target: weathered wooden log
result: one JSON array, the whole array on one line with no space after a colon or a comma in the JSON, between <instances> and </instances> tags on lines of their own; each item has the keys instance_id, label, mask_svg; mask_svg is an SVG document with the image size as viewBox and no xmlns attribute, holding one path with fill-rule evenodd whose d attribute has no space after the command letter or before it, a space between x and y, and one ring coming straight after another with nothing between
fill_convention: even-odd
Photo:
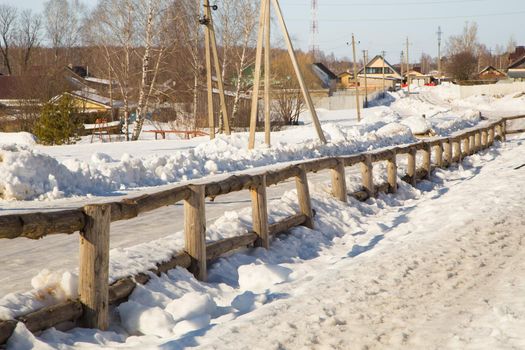
<instances>
[{"instance_id":1,"label":"weathered wooden log","mask_svg":"<svg viewBox=\"0 0 525 350\"><path fill-rule=\"evenodd\" d=\"M482 129L481 134L481 147L482 149L486 149L488 146L488 129Z\"/></svg>"},{"instance_id":2,"label":"weathered wooden log","mask_svg":"<svg viewBox=\"0 0 525 350\"><path fill-rule=\"evenodd\" d=\"M254 245L258 247L263 247L269 250L270 244L268 229L268 216L267 207L266 176L263 174L261 183L254 187L250 190L251 194L252 213L253 229L258 237Z\"/></svg>"},{"instance_id":3,"label":"weathered wooden log","mask_svg":"<svg viewBox=\"0 0 525 350\"><path fill-rule=\"evenodd\" d=\"M504 142L506 141L507 127L507 122L504 118L502 121L502 138Z\"/></svg>"},{"instance_id":4,"label":"weathered wooden log","mask_svg":"<svg viewBox=\"0 0 525 350\"><path fill-rule=\"evenodd\" d=\"M445 167L447 167L451 165L453 161L453 156L452 143L453 143L451 139L447 139L443 144L443 162Z\"/></svg>"},{"instance_id":5,"label":"weathered wooden log","mask_svg":"<svg viewBox=\"0 0 525 350\"><path fill-rule=\"evenodd\" d=\"M417 150L415 147L410 149L410 151L407 155L407 168L406 175L409 180L407 182L414 186L416 185L416 160Z\"/></svg>"},{"instance_id":6,"label":"weathered wooden log","mask_svg":"<svg viewBox=\"0 0 525 350\"><path fill-rule=\"evenodd\" d=\"M468 155L472 155L474 154L476 150L475 149L475 133L469 133L468 136L469 147L469 151Z\"/></svg>"},{"instance_id":7,"label":"weathered wooden log","mask_svg":"<svg viewBox=\"0 0 525 350\"><path fill-rule=\"evenodd\" d=\"M422 151L423 155L423 162L422 164L424 170L425 168L426 172L426 177L427 179L430 178L431 170L431 148L430 144L425 144L425 146Z\"/></svg>"},{"instance_id":8,"label":"weathered wooden log","mask_svg":"<svg viewBox=\"0 0 525 350\"><path fill-rule=\"evenodd\" d=\"M313 229L314 228L313 219L313 212L309 190L306 172L303 166L299 166L299 174L295 177L296 183L297 193L299 204L300 209L302 214L306 215L307 219L305 221L304 226Z\"/></svg>"},{"instance_id":9,"label":"weathered wooden log","mask_svg":"<svg viewBox=\"0 0 525 350\"><path fill-rule=\"evenodd\" d=\"M507 129L506 134L514 134L525 133L525 129L516 129L514 130L508 130Z\"/></svg>"},{"instance_id":10,"label":"weathered wooden log","mask_svg":"<svg viewBox=\"0 0 525 350\"><path fill-rule=\"evenodd\" d=\"M433 150L434 148L434 153L435 163L437 167L442 168L443 166L443 143L439 142L438 144L434 145Z\"/></svg>"},{"instance_id":11,"label":"weathered wooden log","mask_svg":"<svg viewBox=\"0 0 525 350\"><path fill-rule=\"evenodd\" d=\"M83 305L84 311L81 321L81 325L88 328L97 328L105 331L109 325L108 300L109 259L110 237L111 209L111 205L107 204L85 206L84 211L86 219L86 226L81 230L80 241L79 266L79 285L78 289L80 301Z\"/></svg>"},{"instance_id":12,"label":"weathered wooden log","mask_svg":"<svg viewBox=\"0 0 525 350\"><path fill-rule=\"evenodd\" d=\"M336 165L331 171L332 191L332 195L339 200L343 202L347 202L347 190L345 172L345 167L343 161L339 160Z\"/></svg>"},{"instance_id":13,"label":"weathered wooden log","mask_svg":"<svg viewBox=\"0 0 525 350\"><path fill-rule=\"evenodd\" d=\"M337 166L337 162L338 162L337 158L324 158L322 159L314 160L303 163L304 166L307 173L312 172L319 172L317 171L332 169Z\"/></svg>"},{"instance_id":14,"label":"weathered wooden log","mask_svg":"<svg viewBox=\"0 0 525 350\"><path fill-rule=\"evenodd\" d=\"M266 180L267 186L269 186L277 184L291 178L298 176L298 175L301 171L300 166L296 165L294 165L275 171L271 171L266 174Z\"/></svg>"},{"instance_id":15,"label":"weathered wooden log","mask_svg":"<svg viewBox=\"0 0 525 350\"><path fill-rule=\"evenodd\" d=\"M387 161L387 170L388 188L388 192L391 193L396 193L398 188L397 181L397 158L396 153L397 152L393 151L391 152L391 156Z\"/></svg>"},{"instance_id":16,"label":"weathered wooden log","mask_svg":"<svg viewBox=\"0 0 525 350\"><path fill-rule=\"evenodd\" d=\"M475 153L477 153L482 150L481 139L481 131L479 130L475 133L474 137L474 141Z\"/></svg>"},{"instance_id":17,"label":"weathered wooden log","mask_svg":"<svg viewBox=\"0 0 525 350\"><path fill-rule=\"evenodd\" d=\"M169 260L165 262L158 264L156 269L152 271L158 275L162 273L166 273L171 270L177 267L182 267L188 269L190 269L192 263L192 259L190 255L186 252L180 252L175 255ZM137 276L134 277L137 278Z\"/></svg>"},{"instance_id":18,"label":"weathered wooden log","mask_svg":"<svg viewBox=\"0 0 525 350\"><path fill-rule=\"evenodd\" d=\"M344 156L339 158L344 162L345 167L348 167L356 165L362 162L365 158L365 154L355 154L357 155L348 156Z\"/></svg>"},{"instance_id":19,"label":"weathered wooden log","mask_svg":"<svg viewBox=\"0 0 525 350\"><path fill-rule=\"evenodd\" d=\"M463 158L467 157L470 153L470 140L468 136L465 136L462 140L462 158Z\"/></svg>"},{"instance_id":20,"label":"weathered wooden log","mask_svg":"<svg viewBox=\"0 0 525 350\"><path fill-rule=\"evenodd\" d=\"M504 120L509 121L518 119L522 119L525 118L525 115L516 115L518 116L513 116L501 118Z\"/></svg>"},{"instance_id":21,"label":"weathered wooden log","mask_svg":"<svg viewBox=\"0 0 525 350\"><path fill-rule=\"evenodd\" d=\"M489 129L488 141L488 145L491 146L494 144L495 138L495 126L491 126Z\"/></svg>"},{"instance_id":22,"label":"weathered wooden log","mask_svg":"<svg viewBox=\"0 0 525 350\"><path fill-rule=\"evenodd\" d=\"M500 123L498 124L497 124L495 128L496 130L496 134L495 139L503 140L503 131L502 124Z\"/></svg>"},{"instance_id":23,"label":"weathered wooden log","mask_svg":"<svg viewBox=\"0 0 525 350\"><path fill-rule=\"evenodd\" d=\"M370 154L366 154L364 159L361 163L361 167L362 183L363 189L368 192L369 196L373 196L375 195L375 191L373 179L373 166L372 159Z\"/></svg>"},{"instance_id":24,"label":"weathered wooden log","mask_svg":"<svg viewBox=\"0 0 525 350\"><path fill-rule=\"evenodd\" d=\"M269 225L269 232L271 236L276 235L287 231L294 227L305 225L308 219L307 215L301 214L297 214L282 220L276 223Z\"/></svg>"},{"instance_id":25,"label":"weathered wooden log","mask_svg":"<svg viewBox=\"0 0 525 350\"><path fill-rule=\"evenodd\" d=\"M258 240L258 235L254 232L252 232L247 234L239 236L229 238L221 240L216 242L210 243L206 246L206 256L208 261L214 260L227 253L240 248L245 248L253 244Z\"/></svg>"},{"instance_id":26,"label":"weathered wooden log","mask_svg":"<svg viewBox=\"0 0 525 350\"><path fill-rule=\"evenodd\" d=\"M11 239L22 237L32 239L39 239L51 234L71 234L79 231L84 227L85 223L84 213L79 209L68 210L11 215L0 216L0 239L4 238Z\"/></svg>"},{"instance_id":27,"label":"weathered wooden log","mask_svg":"<svg viewBox=\"0 0 525 350\"><path fill-rule=\"evenodd\" d=\"M9 320L5 321L0 321L0 344L4 344L10 337L14 331L18 322L15 320Z\"/></svg>"},{"instance_id":28,"label":"weathered wooden log","mask_svg":"<svg viewBox=\"0 0 525 350\"><path fill-rule=\"evenodd\" d=\"M205 207L205 190L204 185L189 185L190 194L184 203L184 221L185 243L185 251L191 256L191 265L189 269L195 276L198 280L205 281L207 278L206 253L206 239L205 234L206 230Z\"/></svg>"},{"instance_id":29,"label":"weathered wooden log","mask_svg":"<svg viewBox=\"0 0 525 350\"><path fill-rule=\"evenodd\" d=\"M375 151L370 153L371 159L372 162L385 161L391 159L392 153L392 149L390 148L379 151Z\"/></svg>"},{"instance_id":30,"label":"weathered wooden log","mask_svg":"<svg viewBox=\"0 0 525 350\"><path fill-rule=\"evenodd\" d=\"M34 333L40 331L47 329L64 322L74 322L86 315L86 311L81 302L77 300L72 301L68 301L41 309L30 314L17 318L20 322L24 323L28 330Z\"/></svg>"}]
</instances>

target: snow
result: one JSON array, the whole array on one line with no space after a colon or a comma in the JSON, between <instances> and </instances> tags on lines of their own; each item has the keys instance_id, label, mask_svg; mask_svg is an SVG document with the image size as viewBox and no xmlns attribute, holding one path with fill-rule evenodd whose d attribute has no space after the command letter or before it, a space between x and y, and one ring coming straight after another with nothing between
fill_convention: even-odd
<instances>
[{"instance_id":1,"label":"snow","mask_svg":"<svg viewBox=\"0 0 525 350\"><path fill-rule=\"evenodd\" d=\"M521 171L515 170L516 166L525 163L525 144L519 140L468 158L462 166L435 172L431 182L423 182L416 188L400 183L400 194L383 196L365 203L353 201L346 205L333 199L323 186L312 184L313 206L317 213L314 231L301 227L293 229L291 235L276 237L269 252L263 249L245 250L220 260L209 270L209 283L199 283L185 270L175 269L135 290L128 301L117 309L123 326L113 325L109 332L77 329L67 333L52 329L35 338L29 338L30 343L36 345L40 342L57 349L88 348L140 348L157 349L195 347L207 349L346 348L350 343L359 348L519 348L525 344L521 331L525 325L525 307L515 296L525 292L524 255L519 227L525 224L521 214L525 191ZM295 200L293 190L270 204L274 211L285 210ZM28 340L23 329L17 329L7 348Z\"/></svg>"},{"instance_id":2,"label":"snow","mask_svg":"<svg viewBox=\"0 0 525 350\"><path fill-rule=\"evenodd\" d=\"M111 310L111 328L105 332L78 328L65 332L52 328L35 337L20 323L7 344L7 349L87 349L91 348L160 349L204 348L217 349L349 348L447 348L484 349L525 347L522 330L525 325L525 306L516 296L525 293L522 204L525 199L523 177L525 146L522 136L466 159L462 165L434 171L431 181L423 181L415 188L401 182L397 195L381 195L364 203L351 199L347 205L330 196L329 174L308 175L315 216L315 229L293 228L290 235L274 237L271 249L242 249L215 262L210 268L208 283L200 283L186 270L174 269L135 289L127 302ZM318 111L330 144L320 145L310 124L275 132L272 148L260 147L254 151L246 151L247 135L242 133L208 142L204 137L188 141L169 140L53 147L25 144L0 146L0 193L10 201L0 201L3 209L14 210L77 205L93 194L103 200L115 195L152 190L157 186L238 171L250 171L315 157L340 155L416 141L413 135L424 129L443 136L482 123L478 113L484 104L462 106L455 100L447 104L444 91L422 88L407 101L398 94L389 95L389 106L379 106L363 111L364 123L356 124L354 111ZM184 238L178 226L165 227L165 222L174 220L179 208L171 206L153 218L134 219L122 232L126 239L142 236L142 243L129 246L114 241L112 228L110 281L147 270L184 248ZM34 290L9 294L0 299L0 319L8 319L76 296L77 278L74 263L61 270L43 270L30 281ZM251 209L245 198L236 195L234 202L206 203L210 214L206 235L208 242L247 233L251 225ZM298 212L297 196L292 184L276 189L269 188L269 219L272 223ZM351 167L346 171L349 191L359 187L360 177ZM31 260L42 261L43 254L23 240ZM374 175L378 182L385 177L384 164L375 164Z\"/></svg>"}]
</instances>

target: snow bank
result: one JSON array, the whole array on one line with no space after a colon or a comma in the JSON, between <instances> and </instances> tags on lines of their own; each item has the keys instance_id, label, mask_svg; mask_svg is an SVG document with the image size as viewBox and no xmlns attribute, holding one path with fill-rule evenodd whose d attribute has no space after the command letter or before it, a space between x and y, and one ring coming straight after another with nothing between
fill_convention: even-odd
<instances>
[{"instance_id":1,"label":"snow bank","mask_svg":"<svg viewBox=\"0 0 525 350\"><path fill-rule=\"evenodd\" d=\"M11 144L21 145L32 146L36 144L36 137L31 134L26 132L10 133L0 132L0 145L13 145Z\"/></svg>"},{"instance_id":2,"label":"snow bank","mask_svg":"<svg viewBox=\"0 0 525 350\"><path fill-rule=\"evenodd\" d=\"M210 175L232 172L283 162L288 162L326 156L334 156L354 153L377 147L383 147L392 144L413 142L414 138L408 130L397 130L396 133L375 135L375 131L384 126L386 122L379 122L358 128L345 128L333 123L324 126L329 144L323 144L315 139L308 139L301 143L276 142L270 149L259 144L256 150L247 150L248 136L245 134L236 134L228 137L220 136L214 140L203 143L192 149L174 152L170 155L145 157L141 158L125 154L118 161L103 153L94 153L89 162L71 160L61 163L56 159L26 147L10 145L0 147L0 156L3 160L0 164L0 197L7 200L54 199L68 196L93 194L100 195L131 188L162 185Z\"/></svg>"}]
</instances>

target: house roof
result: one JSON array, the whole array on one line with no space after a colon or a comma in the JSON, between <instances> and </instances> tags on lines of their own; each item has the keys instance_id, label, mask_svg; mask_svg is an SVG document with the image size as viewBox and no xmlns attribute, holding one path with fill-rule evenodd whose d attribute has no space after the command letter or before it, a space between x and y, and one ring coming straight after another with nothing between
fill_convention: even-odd
<instances>
[{"instance_id":1,"label":"house roof","mask_svg":"<svg viewBox=\"0 0 525 350\"><path fill-rule=\"evenodd\" d=\"M322 63L314 63L313 65L315 66L325 73L329 78L333 80L337 79L337 75L336 75L327 67Z\"/></svg>"},{"instance_id":2,"label":"house roof","mask_svg":"<svg viewBox=\"0 0 525 350\"><path fill-rule=\"evenodd\" d=\"M111 99L97 94L91 91L87 91L79 90L80 91L66 92L53 98L51 101L54 102L61 98L65 94L72 96L72 97L87 101L104 107L111 108ZM118 100L113 100L113 108L119 108L124 106L123 102Z\"/></svg>"},{"instance_id":3,"label":"house roof","mask_svg":"<svg viewBox=\"0 0 525 350\"><path fill-rule=\"evenodd\" d=\"M349 72L346 71L341 73L337 76L339 77L348 76L352 76L353 74Z\"/></svg>"},{"instance_id":4,"label":"house roof","mask_svg":"<svg viewBox=\"0 0 525 350\"><path fill-rule=\"evenodd\" d=\"M508 69L525 68L525 59L525 55L522 56L509 65ZM524 66L524 67L520 67L520 66Z\"/></svg>"},{"instance_id":5,"label":"house roof","mask_svg":"<svg viewBox=\"0 0 525 350\"><path fill-rule=\"evenodd\" d=\"M479 72L480 75L486 72L490 72L491 71L502 75L506 75L505 73L491 65L488 65Z\"/></svg>"},{"instance_id":6,"label":"house roof","mask_svg":"<svg viewBox=\"0 0 525 350\"><path fill-rule=\"evenodd\" d=\"M376 55L375 57L368 61L367 65L366 63L366 67L367 67L371 65L377 60L381 59L384 61L385 65L385 67L389 67L394 73L400 76L401 76L400 74L394 66L392 65L385 59L380 55ZM364 67L359 70L358 74L362 74L364 71Z\"/></svg>"}]
</instances>

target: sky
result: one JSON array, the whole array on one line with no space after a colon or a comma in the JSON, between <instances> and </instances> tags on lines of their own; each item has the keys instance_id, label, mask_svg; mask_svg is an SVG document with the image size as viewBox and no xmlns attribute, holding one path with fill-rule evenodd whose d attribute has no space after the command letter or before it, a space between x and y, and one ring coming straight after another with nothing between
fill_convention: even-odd
<instances>
[{"instance_id":1,"label":"sky","mask_svg":"<svg viewBox=\"0 0 525 350\"><path fill-rule=\"evenodd\" d=\"M437 57L438 26L442 30L444 44L449 36L459 34L467 21L477 22L479 28L478 32L480 41L490 48L495 49L496 45L506 46L512 35L518 44L525 44L525 31L522 24L525 19L525 0L378 0L374 2L369 0L318 0L318 10L319 30L318 41L320 49L328 53L332 52L338 57L351 57L351 48L347 43L351 41L351 36L353 32L358 42L358 55L363 50L368 50L370 57L385 50L387 59L394 63L399 61L401 52L406 47L406 38L409 37L409 50L411 62L417 62L423 52ZM310 43L311 0L280 0L281 7L291 35L297 48L308 50ZM19 7L41 10L44 0L0 0L0 3L6 3ZM93 6L98 0L82 0L85 4ZM219 5L226 0L214 0Z\"/></svg>"}]
</instances>

